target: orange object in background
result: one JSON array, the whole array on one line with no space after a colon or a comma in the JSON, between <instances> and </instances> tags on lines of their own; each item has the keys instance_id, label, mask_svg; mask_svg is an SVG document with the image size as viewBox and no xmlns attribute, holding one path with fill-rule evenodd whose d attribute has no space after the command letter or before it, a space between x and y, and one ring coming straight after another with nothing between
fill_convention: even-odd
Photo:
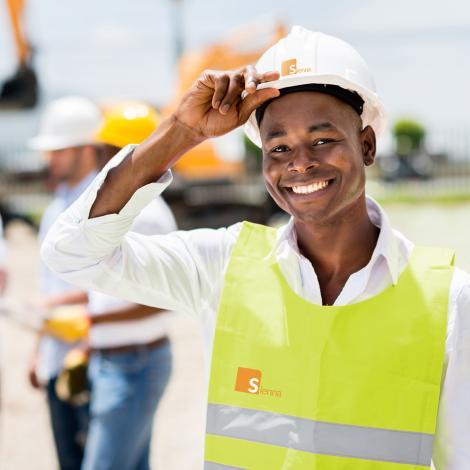
<instances>
[{"instance_id":1,"label":"orange object in background","mask_svg":"<svg viewBox=\"0 0 470 470\"><path fill-rule=\"evenodd\" d=\"M240 176L243 172L243 164L240 162L234 162L224 161L217 153L214 143L210 140L202 143L188 152L178 161L174 167L175 171L186 179L206 179L232 177Z\"/></svg>"},{"instance_id":2,"label":"orange object in background","mask_svg":"<svg viewBox=\"0 0 470 470\"><path fill-rule=\"evenodd\" d=\"M31 56L31 49L26 37L22 22L22 18L25 5L25 0L7 0L7 5L15 42L19 64L26 64Z\"/></svg>"},{"instance_id":3,"label":"orange object in background","mask_svg":"<svg viewBox=\"0 0 470 470\"><path fill-rule=\"evenodd\" d=\"M201 51L185 53L180 60L179 69L179 78L174 99L171 104L162 111L164 115L171 114L183 94L205 69L215 69L222 70L235 69L255 62L263 52L286 34L286 29L281 23L274 26L270 23L255 22L240 27L233 31L227 38L216 44L210 46ZM244 168L241 158L237 161L228 160L221 155L213 141L209 140L201 144L188 152L176 163L174 170L186 179L213 179L230 177L235 178L243 174Z\"/></svg>"}]
</instances>

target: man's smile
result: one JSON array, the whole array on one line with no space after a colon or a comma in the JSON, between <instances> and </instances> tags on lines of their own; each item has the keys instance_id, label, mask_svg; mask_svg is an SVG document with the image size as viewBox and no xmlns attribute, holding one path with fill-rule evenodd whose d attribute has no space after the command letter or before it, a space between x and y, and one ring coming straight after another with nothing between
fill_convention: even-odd
<instances>
[{"instance_id":1,"label":"man's smile","mask_svg":"<svg viewBox=\"0 0 470 470\"><path fill-rule=\"evenodd\" d=\"M313 194L318 192L318 195L323 194L330 185L334 183L335 178L330 178L328 179L318 179L312 180L305 182L300 183L300 182L284 185L284 188L286 188L290 194L297 196L304 196Z\"/></svg>"}]
</instances>

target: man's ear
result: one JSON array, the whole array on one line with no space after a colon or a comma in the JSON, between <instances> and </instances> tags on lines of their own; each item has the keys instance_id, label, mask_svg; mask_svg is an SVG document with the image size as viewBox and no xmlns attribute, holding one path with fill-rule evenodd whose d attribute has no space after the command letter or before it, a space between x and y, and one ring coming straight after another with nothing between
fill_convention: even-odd
<instances>
[{"instance_id":1,"label":"man's ear","mask_svg":"<svg viewBox=\"0 0 470 470\"><path fill-rule=\"evenodd\" d=\"M366 126L361 132L361 140L363 160L365 165L368 166L372 165L374 163L376 154L376 138L375 133L371 126Z\"/></svg>"}]
</instances>

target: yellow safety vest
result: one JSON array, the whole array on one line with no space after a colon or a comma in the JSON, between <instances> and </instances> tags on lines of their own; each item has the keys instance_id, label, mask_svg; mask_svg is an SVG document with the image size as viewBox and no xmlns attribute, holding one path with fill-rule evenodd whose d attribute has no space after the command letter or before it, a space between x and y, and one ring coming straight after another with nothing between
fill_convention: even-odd
<instances>
[{"instance_id":1,"label":"yellow safety vest","mask_svg":"<svg viewBox=\"0 0 470 470\"><path fill-rule=\"evenodd\" d=\"M295 293L284 279L275 257L276 230L245 222L228 264L218 315L213 351L208 401L205 466L207 470L231 469L404 470L430 468L444 358L449 290L454 254L448 249L415 247L398 282L374 297L347 306L322 306L310 303Z\"/></svg>"}]
</instances>

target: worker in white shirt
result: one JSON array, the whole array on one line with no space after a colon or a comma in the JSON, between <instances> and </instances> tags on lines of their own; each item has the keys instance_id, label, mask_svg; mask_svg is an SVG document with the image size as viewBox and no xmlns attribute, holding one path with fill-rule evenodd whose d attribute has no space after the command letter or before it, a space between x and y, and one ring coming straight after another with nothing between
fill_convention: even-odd
<instances>
[{"instance_id":1,"label":"worker in white shirt","mask_svg":"<svg viewBox=\"0 0 470 470\"><path fill-rule=\"evenodd\" d=\"M94 179L97 174L97 150L94 144L94 134L102 119L101 111L93 102L86 98L78 96L67 96L50 102L41 116L39 134L29 141L31 148L41 152L47 164L50 179L56 186L53 200L47 208L40 223L39 239L43 240L49 229L62 212L66 210ZM59 464L61 470L79 470L81 465L88 421L88 404L74 404L63 400L57 395L56 384L67 355L73 348L84 345L78 341L66 341L49 334L39 334L38 343L30 364L29 377L31 385L36 388L45 387L52 428ZM38 303L45 313L56 307L66 305L85 305L88 300L87 292L74 286L58 277L45 266L41 266L40 279L41 298Z\"/></svg>"},{"instance_id":2,"label":"worker in white shirt","mask_svg":"<svg viewBox=\"0 0 470 470\"><path fill-rule=\"evenodd\" d=\"M466 470L470 461L470 342L470 276L454 267L451 250L418 247L394 230L379 205L365 195L365 167L375 162L376 138L385 128L385 114L364 59L345 41L298 27L263 54L256 66L234 71L206 71L184 95L174 113L140 146L126 148L109 163L79 200L57 221L42 247L42 256L49 266L65 279L80 286L116 293L134 302L187 312L200 318L206 333L207 357L211 359L207 415L205 469L238 468L269 469L291 468L406 469L435 467L440 470ZM216 230L203 229L160 236L143 236L128 231L135 216L171 183L170 167L189 149L208 138L224 134L243 124L249 138L263 149L263 174L270 195L292 217L289 223L277 230L246 223Z\"/></svg>"},{"instance_id":3,"label":"worker in white shirt","mask_svg":"<svg viewBox=\"0 0 470 470\"><path fill-rule=\"evenodd\" d=\"M90 410L90 421L82 470L110 470L114 469L139 470L149 469L150 444L155 411L170 378L172 359L168 331L169 313L154 308L125 301L116 297L117 291L109 295L90 290L88 294L88 312L90 316L89 342L90 354L88 375L91 387ZM102 144L102 154L111 156L128 144L141 142L155 130L160 119L154 109L142 102L129 101L113 105L105 111L105 117L96 135L97 141ZM176 230L176 223L172 213L161 196L156 196L131 223L130 232L148 235L169 233Z\"/></svg>"}]
</instances>

